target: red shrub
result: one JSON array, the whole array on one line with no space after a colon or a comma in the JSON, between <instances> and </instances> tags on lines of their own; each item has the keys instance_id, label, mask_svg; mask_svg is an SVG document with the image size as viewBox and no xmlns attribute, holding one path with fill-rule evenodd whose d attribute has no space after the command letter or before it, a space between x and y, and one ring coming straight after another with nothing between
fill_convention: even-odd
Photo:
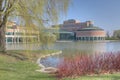
<instances>
[{"instance_id":1,"label":"red shrub","mask_svg":"<svg viewBox=\"0 0 120 80\"><path fill-rule=\"evenodd\" d=\"M109 72L109 73L114 71L114 72L118 71L116 72L120 71L120 52L116 52L118 53L107 53L101 54L87 55L88 54L84 55L80 55L72 58L65 58L58 66L58 71L57 75L60 77L76 76L84 75L89 74L96 74Z\"/></svg>"}]
</instances>

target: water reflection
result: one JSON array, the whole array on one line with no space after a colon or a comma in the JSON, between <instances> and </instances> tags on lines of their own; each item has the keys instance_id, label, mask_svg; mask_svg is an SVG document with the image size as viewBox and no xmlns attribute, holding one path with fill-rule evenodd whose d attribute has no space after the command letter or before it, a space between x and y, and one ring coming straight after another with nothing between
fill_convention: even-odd
<instances>
[{"instance_id":1,"label":"water reflection","mask_svg":"<svg viewBox=\"0 0 120 80\"><path fill-rule=\"evenodd\" d=\"M10 43L6 44L6 49L9 50L39 50L40 49L40 45L38 44L31 44L19 43L20 44L16 43Z\"/></svg>"},{"instance_id":2,"label":"water reflection","mask_svg":"<svg viewBox=\"0 0 120 80\"><path fill-rule=\"evenodd\" d=\"M52 44L48 46L44 45L44 46L46 49L57 50L62 50L64 54L65 52L65 54L70 53L80 52L87 53L94 53L109 52L120 51L120 42L57 42L54 44ZM6 46L7 50L24 50L28 49L35 50L41 50L44 48L42 47L38 44L7 44Z\"/></svg>"},{"instance_id":3,"label":"water reflection","mask_svg":"<svg viewBox=\"0 0 120 80\"><path fill-rule=\"evenodd\" d=\"M49 49L53 49L62 50L63 52L63 54L59 55L59 57L54 56L48 57L42 60L44 61L43 64L46 65L56 67L59 63L64 57L71 57L76 55L79 54L83 53L84 54L89 54L98 53L111 52L115 52L120 51L119 46L120 48L120 42L61 42L63 43L59 42L61 43L57 43L49 47ZM45 64L46 63L48 64ZM53 65L50 65L51 64Z\"/></svg>"},{"instance_id":4,"label":"water reflection","mask_svg":"<svg viewBox=\"0 0 120 80\"><path fill-rule=\"evenodd\" d=\"M106 43L106 51L109 52L116 52L120 51L120 42L118 41L114 42L112 42Z\"/></svg>"},{"instance_id":5,"label":"water reflection","mask_svg":"<svg viewBox=\"0 0 120 80\"><path fill-rule=\"evenodd\" d=\"M58 56L49 56L51 57L42 58L40 62L42 64L46 67L57 67L58 64L61 60L62 59Z\"/></svg>"},{"instance_id":6,"label":"water reflection","mask_svg":"<svg viewBox=\"0 0 120 80\"><path fill-rule=\"evenodd\" d=\"M57 43L53 45L50 49L55 49L64 51L62 52L66 54L69 53L74 53L72 54L80 52L83 53L95 53L106 52L106 44L108 43L104 42L63 42L65 43L61 42L59 43Z\"/></svg>"},{"instance_id":7,"label":"water reflection","mask_svg":"<svg viewBox=\"0 0 120 80\"><path fill-rule=\"evenodd\" d=\"M116 52L120 51L120 42L58 42L54 44L48 46L44 45L47 49L56 50L61 50L63 51L62 55L54 56L45 58L41 60L41 63L45 65L46 66L52 67L56 67L57 65L62 59L63 58L67 56L72 56L83 53L84 54L91 54L96 53L111 52ZM6 46L8 50L23 50L27 49L38 50L42 49L42 47L40 45L36 44L7 44L7 46Z\"/></svg>"}]
</instances>

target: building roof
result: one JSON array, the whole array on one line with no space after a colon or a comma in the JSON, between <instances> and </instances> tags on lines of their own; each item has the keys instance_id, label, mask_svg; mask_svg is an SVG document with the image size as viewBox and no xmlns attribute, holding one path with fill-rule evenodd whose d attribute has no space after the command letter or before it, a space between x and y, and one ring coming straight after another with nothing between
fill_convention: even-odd
<instances>
[{"instance_id":1,"label":"building roof","mask_svg":"<svg viewBox=\"0 0 120 80\"><path fill-rule=\"evenodd\" d=\"M91 31L96 30L100 30L104 31L104 30L98 27L92 26L84 28L77 30L80 31Z\"/></svg>"},{"instance_id":2,"label":"building roof","mask_svg":"<svg viewBox=\"0 0 120 80\"><path fill-rule=\"evenodd\" d=\"M58 30L56 29L45 29L44 32L48 32L57 33L75 33L73 32L67 31L59 29Z\"/></svg>"},{"instance_id":3,"label":"building roof","mask_svg":"<svg viewBox=\"0 0 120 80\"><path fill-rule=\"evenodd\" d=\"M73 33L73 32L62 30L58 30L59 33Z\"/></svg>"}]
</instances>

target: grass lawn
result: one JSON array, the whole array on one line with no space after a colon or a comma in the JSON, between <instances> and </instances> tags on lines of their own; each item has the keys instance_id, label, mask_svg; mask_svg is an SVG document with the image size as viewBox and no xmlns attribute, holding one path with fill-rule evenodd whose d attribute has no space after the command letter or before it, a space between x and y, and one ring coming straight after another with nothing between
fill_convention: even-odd
<instances>
[{"instance_id":1,"label":"grass lawn","mask_svg":"<svg viewBox=\"0 0 120 80\"><path fill-rule=\"evenodd\" d=\"M83 76L75 78L65 78L62 80L120 80L120 73L115 73L117 74L107 74L101 75L103 74L98 75L88 76Z\"/></svg>"},{"instance_id":2,"label":"grass lawn","mask_svg":"<svg viewBox=\"0 0 120 80\"><path fill-rule=\"evenodd\" d=\"M49 54L47 53L50 52L55 52L53 51L43 51L44 54L40 54L39 52L41 51L31 51L29 52L28 50L28 53L25 53L25 51L8 51L7 55L0 53L0 80L57 80L54 76L53 74L46 74L34 71L40 69L40 68L35 62L37 59L39 57L43 55ZM96 76L92 75L94 76L85 76L74 78L65 78L61 80L120 80L120 73L115 73L117 74L111 74L101 75L101 74ZM29 61L28 59L29 57Z\"/></svg>"},{"instance_id":3,"label":"grass lawn","mask_svg":"<svg viewBox=\"0 0 120 80\"><path fill-rule=\"evenodd\" d=\"M49 74L45 74L38 72L34 71L41 68L34 62L27 60L21 60L23 57L22 55L24 55L19 52L21 51L7 51L11 53L8 54L10 55L0 54L0 80L56 80L54 76ZM21 58L21 59L17 59L17 58Z\"/></svg>"}]
</instances>

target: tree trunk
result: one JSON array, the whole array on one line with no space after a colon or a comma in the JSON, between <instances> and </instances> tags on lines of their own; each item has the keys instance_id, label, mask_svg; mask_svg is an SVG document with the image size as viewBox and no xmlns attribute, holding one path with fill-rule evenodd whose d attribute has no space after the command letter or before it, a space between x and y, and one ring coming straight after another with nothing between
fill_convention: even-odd
<instances>
[{"instance_id":1,"label":"tree trunk","mask_svg":"<svg viewBox=\"0 0 120 80\"><path fill-rule=\"evenodd\" d=\"M6 14L2 14L3 10L4 11L3 7L4 8L3 4L4 0L0 0L0 52L6 52L6 48L5 35L5 30L6 26L5 23L6 25L7 15ZM4 5L5 5L5 4L4 3Z\"/></svg>"},{"instance_id":2,"label":"tree trunk","mask_svg":"<svg viewBox=\"0 0 120 80\"><path fill-rule=\"evenodd\" d=\"M6 29L5 24L2 24L0 27L0 52L6 52L6 47L5 34L5 27Z\"/></svg>"}]
</instances>

